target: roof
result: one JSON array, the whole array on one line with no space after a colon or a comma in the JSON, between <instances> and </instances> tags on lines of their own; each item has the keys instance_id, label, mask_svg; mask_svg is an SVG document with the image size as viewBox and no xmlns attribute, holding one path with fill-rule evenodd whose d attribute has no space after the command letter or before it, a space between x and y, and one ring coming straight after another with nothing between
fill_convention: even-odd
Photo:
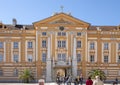
<instances>
[{"instance_id":1,"label":"roof","mask_svg":"<svg viewBox=\"0 0 120 85\"><path fill-rule=\"evenodd\" d=\"M6 26L4 23L4 28L7 28L11 30L22 30L20 29L33 30L34 29L33 25L22 25L18 24L14 26L15 25L10 25L6 24Z\"/></svg>"},{"instance_id":2,"label":"roof","mask_svg":"<svg viewBox=\"0 0 120 85\"><path fill-rule=\"evenodd\" d=\"M87 29L90 30L97 30L98 28L103 31L108 31L113 30L117 30L117 27L119 26L91 26Z\"/></svg>"}]
</instances>

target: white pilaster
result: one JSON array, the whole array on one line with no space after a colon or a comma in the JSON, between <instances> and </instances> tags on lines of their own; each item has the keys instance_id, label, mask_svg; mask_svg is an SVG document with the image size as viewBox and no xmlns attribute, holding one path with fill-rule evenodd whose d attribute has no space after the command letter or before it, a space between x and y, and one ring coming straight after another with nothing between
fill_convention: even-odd
<instances>
[{"instance_id":1,"label":"white pilaster","mask_svg":"<svg viewBox=\"0 0 120 85\"><path fill-rule=\"evenodd\" d=\"M77 64L76 51L76 38L74 36L74 43L73 47L74 45L73 50L73 54L72 67L72 76L75 78L77 75Z\"/></svg>"},{"instance_id":2,"label":"white pilaster","mask_svg":"<svg viewBox=\"0 0 120 85\"><path fill-rule=\"evenodd\" d=\"M47 62L46 71L46 82L51 82L52 81L51 76L51 53L50 55L51 49L50 50L51 41L49 36L48 39L48 44L47 48L48 46L47 51L47 57L46 64Z\"/></svg>"}]
</instances>

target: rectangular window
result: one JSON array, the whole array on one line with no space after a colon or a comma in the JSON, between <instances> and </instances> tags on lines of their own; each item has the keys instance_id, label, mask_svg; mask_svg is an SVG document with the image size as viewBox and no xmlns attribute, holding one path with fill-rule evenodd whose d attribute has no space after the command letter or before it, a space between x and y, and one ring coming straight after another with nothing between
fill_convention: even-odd
<instances>
[{"instance_id":1,"label":"rectangular window","mask_svg":"<svg viewBox=\"0 0 120 85\"><path fill-rule=\"evenodd\" d=\"M66 32L62 32L62 36L66 36Z\"/></svg>"},{"instance_id":2,"label":"rectangular window","mask_svg":"<svg viewBox=\"0 0 120 85\"><path fill-rule=\"evenodd\" d=\"M28 62L32 62L33 61L33 57L30 53L27 58Z\"/></svg>"},{"instance_id":3,"label":"rectangular window","mask_svg":"<svg viewBox=\"0 0 120 85\"><path fill-rule=\"evenodd\" d=\"M33 48L33 44L30 40L30 42L28 42L28 48Z\"/></svg>"},{"instance_id":4,"label":"rectangular window","mask_svg":"<svg viewBox=\"0 0 120 85\"><path fill-rule=\"evenodd\" d=\"M62 47L61 46L61 41L58 41L58 48Z\"/></svg>"},{"instance_id":5,"label":"rectangular window","mask_svg":"<svg viewBox=\"0 0 120 85\"><path fill-rule=\"evenodd\" d=\"M62 59L61 60L65 62L66 60L66 54L64 52L62 55Z\"/></svg>"},{"instance_id":6,"label":"rectangular window","mask_svg":"<svg viewBox=\"0 0 120 85\"><path fill-rule=\"evenodd\" d=\"M81 41L77 41L77 48L81 48Z\"/></svg>"},{"instance_id":7,"label":"rectangular window","mask_svg":"<svg viewBox=\"0 0 120 85\"><path fill-rule=\"evenodd\" d=\"M93 64L94 60L94 55L90 55L90 62L92 62Z\"/></svg>"},{"instance_id":8,"label":"rectangular window","mask_svg":"<svg viewBox=\"0 0 120 85\"><path fill-rule=\"evenodd\" d=\"M46 36L46 32L42 32L42 36Z\"/></svg>"},{"instance_id":9,"label":"rectangular window","mask_svg":"<svg viewBox=\"0 0 120 85\"><path fill-rule=\"evenodd\" d=\"M58 32L58 36L61 36L61 32Z\"/></svg>"},{"instance_id":10,"label":"rectangular window","mask_svg":"<svg viewBox=\"0 0 120 85\"><path fill-rule=\"evenodd\" d=\"M0 48L3 48L3 42L0 42Z\"/></svg>"},{"instance_id":11,"label":"rectangular window","mask_svg":"<svg viewBox=\"0 0 120 85\"><path fill-rule=\"evenodd\" d=\"M79 52L77 55L77 62L81 62L81 54Z\"/></svg>"},{"instance_id":12,"label":"rectangular window","mask_svg":"<svg viewBox=\"0 0 120 85\"><path fill-rule=\"evenodd\" d=\"M77 32L77 36L81 36L81 32Z\"/></svg>"},{"instance_id":13,"label":"rectangular window","mask_svg":"<svg viewBox=\"0 0 120 85\"><path fill-rule=\"evenodd\" d=\"M58 53L58 61L66 61L66 54L64 53L60 53L62 54Z\"/></svg>"},{"instance_id":14,"label":"rectangular window","mask_svg":"<svg viewBox=\"0 0 120 85\"><path fill-rule=\"evenodd\" d=\"M106 56L108 55L104 56L104 63L108 63L108 56Z\"/></svg>"},{"instance_id":15,"label":"rectangular window","mask_svg":"<svg viewBox=\"0 0 120 85\"><path fill-rule=\"evenodd\" d=\"M61 54L58 53L58 61L61 61Z\"/></svg>"},{"instance_id":16,"label":"rectangular window","mask_svg":"<svg viewBox=\"0 0 120 85\"><path fill-rule=\"evenodd\" d=\"M58 34L56 35L61 36L66 36L66 32L58 32Z\"/></svg>"},{"instance_id":17,"label":"rectangular window","mask_svg":"<svg viewBox=\"0 0 120 85\"><path fill-rule=\"evenodd\" d=\"M42 62L46 62L47 54L46 53L42 53Z\"/></svg>"},{"instance_id":18,"label":"rectangular window","mask_svg":"<svg viewBox=\"0 0 120 85\"><path fill-rule=\"evenodd\" d=\"M3 56L4 55L0 54L0 62L3 62Z\"/></svg>"},{"instance_id":19,"label":"rectangular window","mask_svg":"<svg viewBox=\"0 0 120 85\"><path fill-rule=\"evenodd\" d=\"M108 50L108 47L109 49L108 43L104 43L104 50Z\"/></svg>"},{"instance_id":20,"label":"rectangular window","mask_svg":"<svg viewBox=\"0 0 120 85\"><path fill-rule=\"evenodd\" d=\"M91 42L90 45L90 49L92 50L96 48L93 46L95 46L94 42Z\"/></svg>"},{"instance_id":21,"label":"rectangular window","mask_svg":"<svg viewBox=\"0 0 120 85\"><path fill-rule=\"evenodd\" d=\"M13 42L13 48L18 48L18 42Z\"/></svg>"},{"instance_id":22,"label":"rectangular window","mask_svg":"<svg viewBox=\"0 0 120 85\"><path fill-rule=\"evenodd\" d=\"M42 40L42 48L46 48L46 40Z\"/></svg>"},{"instance_id":23,"label":"rectangular window","mask_svg":"<svg viewBox=\"0 0 120 85\"><path fill-rule=\"evenodd\" d=\"M3 76L3 71L4 70L0 69L0 76Z\"/></svg>"},{"instance_id":24,"label":"rectangular window","mask_svg":"<svg viewBox=\"0 0 120 85\"><path fill-rule=\"evenodd\" d=\"M118 43L118 50L120 50L120 43Z\"/></svg>"},{"instance_id":25,"label":"rectangular window","mask_svg":"<svg viewBox=\"0 0 120 85\"><path fill-rule=\"evenodd\" d=\"M14 69L13 74L13 75L17 77L18 75L18 69Z\"/></svg>"},{"instance_id":26,"label":"rectangular window","mask_svg":"<svg viewBox=\"0 0 120 85\"><path fill-rule=\"evenodd\" d=\"M13 57L13 61L17 63L19 61L19 57L18 54L14 54Z\"/></svg>"},{"instance_id":27,"label":"rectangular window","mask_svg":"<svg viewBox=\"0 0 120 85\"><path fill-rule=\"evenodd\" d=\"M62 41L62 47L65 48L66 46L66 41Z\"/></svg>"},{"instance_id":28,"label":"rectangular window","mask_svg":"<svg viewBox=\"0 0 120 85\"><path fill-rule=\"evenodd\" d=\"M120 63L120 54L118 57L118 63Z\"/></svg>"}]
</instances>

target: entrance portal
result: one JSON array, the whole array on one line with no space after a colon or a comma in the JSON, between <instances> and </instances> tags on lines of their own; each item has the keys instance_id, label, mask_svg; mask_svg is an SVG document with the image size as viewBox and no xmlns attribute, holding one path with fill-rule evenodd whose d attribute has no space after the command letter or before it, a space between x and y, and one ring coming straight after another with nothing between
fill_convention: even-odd
<instances>
[{"instance_id":1,"label":"entrance portal","mask_svg":"<svg viewBox=\"0 0 120 85\"><path fill-rule=\"evenodd\" d=\"M66 69L57 69L56 74L58 76L63 76L61 77L66 76L66 72L67 74Z\"/></svg>"}]
</instances>

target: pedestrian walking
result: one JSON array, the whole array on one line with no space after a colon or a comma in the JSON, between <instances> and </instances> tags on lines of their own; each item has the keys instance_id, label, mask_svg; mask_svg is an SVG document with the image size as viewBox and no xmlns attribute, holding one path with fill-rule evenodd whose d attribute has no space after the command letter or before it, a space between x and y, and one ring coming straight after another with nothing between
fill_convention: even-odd
<instances>
[{"instance_id":1,"label":"pedestrian walking","mask_svg":"<svg viewBox=\"0 0 120 85\"><path fill-rule=\"evenodd\" d=\"M96 76L96 78L93 82L93 85L105 85L102 83L104 82L100 80L99 76Z\"/></svg>"},{"instance_id":2,"label":"pedestrian walking","mask_svg":"<svg viewBox=\"0 0 120 85\"><path fill-rule=\"evenodd\" d=\"M92 82L91 77L88 77L87 81L86 79L86 85L92 85L93 84L93 80Z\"/></svg>"}]
</instances>

